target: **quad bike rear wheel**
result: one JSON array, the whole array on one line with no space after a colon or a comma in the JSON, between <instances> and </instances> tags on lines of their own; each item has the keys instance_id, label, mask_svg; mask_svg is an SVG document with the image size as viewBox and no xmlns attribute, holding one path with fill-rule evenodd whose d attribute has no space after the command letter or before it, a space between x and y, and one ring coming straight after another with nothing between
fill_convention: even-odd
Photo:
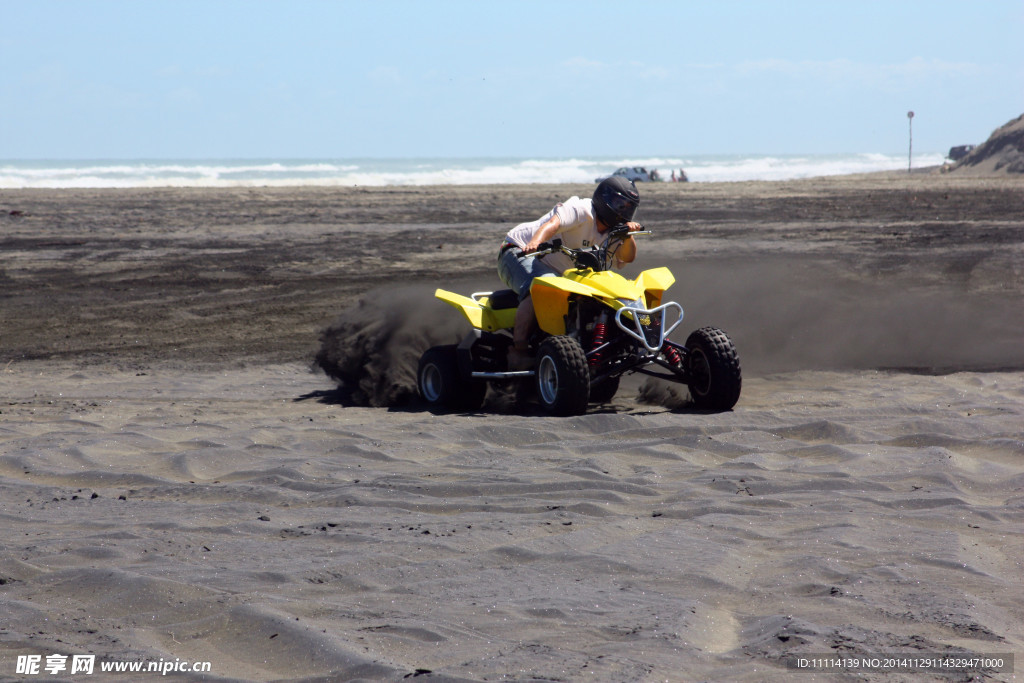
<instances>
[{"instance_id":1,"label":"quad bike rear wheel","mask_svg":"<svg viewBox=\"0 0 1024 683\"><path fill-rule=\"evenodd\" d=\"M538 400L545 411L555 415L579 415L585 413L590 395L590 379L588 362L580 344L575 338L564 336L553 336L544 340L539 347L536 362L536 383Z\"/></svg>"},{"instance_id":2,"label":"quad bike rear wheel","mask_svg":"<svg viewBox=\"0 0 1024 683\"><path fill-rule=\"evenodd\" d=\"M688 351L685 361L689 391L694 404L699 409L718 411L731 410L738 400L741 389L741 373L739 359L733 342L724 331L713 327L703 327L690 334L685 345Z\"/></svg>"},{"instance_id":3,"label":"quad bike rear wheel","mask_svg":"<svg viewBox=\"0 0 1024 683\"><path fill-rule=\"evenodd\" d=\"M433 407L470 411L478 410L482 406L487 388L486 383L478 380L466 380L459 374L456 345L445 345L430 348L420 357L417 374L417 385L420 395L426 403Z\"/></svg>"}]
</instances>

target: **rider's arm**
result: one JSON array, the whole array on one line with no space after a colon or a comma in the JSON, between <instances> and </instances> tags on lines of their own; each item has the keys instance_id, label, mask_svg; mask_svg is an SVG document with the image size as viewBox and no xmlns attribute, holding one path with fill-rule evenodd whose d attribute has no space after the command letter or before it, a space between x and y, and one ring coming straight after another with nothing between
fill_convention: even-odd
<instances>
[{"instance_id":1,"label":"rider's arm","mask_svg":"<svg viewBox=\"0 0 1024 683\"><path fill-rule=\"evenodd\" d=\"M637 248L636 243L634 238L631 236L624 240L615 255L618 267L626 263L630 263L636 258ZM643 226L639 223L631 222L628 224L631 232L642 230Z\"/></svg>"},{"instance_id":2,"label":"rider's arm","mask_svg":"<svg viewBox=\"0 0 1024 683\"><path fill-rule=\"evenodd\" d=\"M616 260L621 264L630 263L636 258L636 244L633 237L628 237L622 244L616 253Z\"/></svg>"},{"instance_id":3,"label":"rider's arm","mask_svg":"<svg viewBox=\"0 0 1024 683\"><path fill-rule=\"evenodd\" d=\"M556 213L549 220L542 224L526 246L523 251L527 254L532 253L538 249L539 245L552 239L557 233L561 225L559 217Z\"/></svg>"}]
</instances>

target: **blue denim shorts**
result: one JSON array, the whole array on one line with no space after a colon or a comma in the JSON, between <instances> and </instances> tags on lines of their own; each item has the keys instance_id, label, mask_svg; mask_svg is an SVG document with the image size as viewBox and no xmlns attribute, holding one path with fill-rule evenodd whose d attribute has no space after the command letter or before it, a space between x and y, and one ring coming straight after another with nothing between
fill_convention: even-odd
<instances>
[{"instance_id":1,"label":"blue denim shorts","mask_svg":"<svg viewBox=\"0 0 1024 683\"><path fill-rule=\"evenodd\" d=\"M524 255L519 248L509 248L499 252L497 267L499 278L510 288L517 292L521 301L528 297L530 293L530 287L534 278L545 275L558 275L556 270L547 265L533 255Z\"/></svg>"}]
</instances>

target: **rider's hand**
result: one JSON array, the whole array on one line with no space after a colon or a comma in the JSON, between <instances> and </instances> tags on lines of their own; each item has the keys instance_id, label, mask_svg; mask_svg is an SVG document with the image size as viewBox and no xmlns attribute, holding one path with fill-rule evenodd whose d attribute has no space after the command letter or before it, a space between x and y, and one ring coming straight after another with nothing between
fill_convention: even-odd
<instances>
[{"instance_id":1,"label":"rider's hand","mask_svg":"<svg viewBox=\"0 0 1024 683\"><path fill-rule=\"evenodd\" d=\"M541 244L545 243L555 236L560 225L560 220L557 215L554 215L539 228L523 250L523 254L530 254L536 252Z\"/></svg>"},{"instance_id":2,"label":"rider's hand","mask_svg":"<svg viewBox=\"0 0 1024 683\"><path fill-rule=\"evenodd\" d=\"M616 266L621 268L625 263L630 263L635 259L637 251L636 241L629 233L643 231L644 227L638 223L633 221L625 223L629 231L625 234L620 236L621 242L621 247L615 252Z\"/></svg>"},{"instance_id":3,"label":"rider's hand","mask_svg":"<svg viewBox=\"0 0 1024 683\"><path fill-rule=\"evenodd\" d=\"M620 240L627 239L632 239L628 237L628 233L639 232L645 230L644 226L637 222L632 221L618 224L611 233L611 236ZM626 228L626 232L623 232L622 228Z\"/></svg>"}]
</instances>

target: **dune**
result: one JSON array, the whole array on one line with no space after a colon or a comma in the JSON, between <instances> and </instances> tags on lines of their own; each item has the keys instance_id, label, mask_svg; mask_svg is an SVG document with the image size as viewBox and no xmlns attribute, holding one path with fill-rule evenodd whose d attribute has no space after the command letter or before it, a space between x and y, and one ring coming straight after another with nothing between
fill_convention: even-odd
<instances>
[{"instance_id":1,"label":"dune","mask_svg":"<svg viewBox=\"0 0 1024 683\"><path fill-rule=\"evenodd\" d=\"M995 130L986 142L976 147L949 170L959 173L979 175L996 174L1024 174L1024 114Z\"/></svg>"}]
</instances>

